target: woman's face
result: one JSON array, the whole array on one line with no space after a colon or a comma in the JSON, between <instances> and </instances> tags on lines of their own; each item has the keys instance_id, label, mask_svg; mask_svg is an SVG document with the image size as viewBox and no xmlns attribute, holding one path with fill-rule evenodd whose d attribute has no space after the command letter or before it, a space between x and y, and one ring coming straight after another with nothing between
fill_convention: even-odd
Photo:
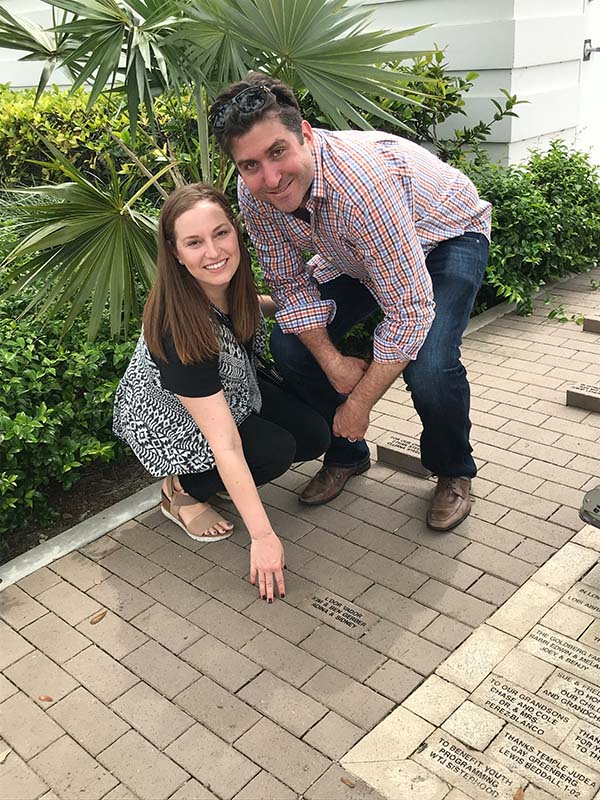
<instances>
[{"instance_id":1,"label":"woman's face","mask_svg":"<svg viewBox=\"0 0 600 800\"><path fill-rule=\"evenodd\" d=\"M240 251L236 230L220 206L208 200L202 200L178 217L174 227L176 256L202 288L212 303L222 299L230 282L238 268L240 260Z\"/></svg>"}]
</instances>

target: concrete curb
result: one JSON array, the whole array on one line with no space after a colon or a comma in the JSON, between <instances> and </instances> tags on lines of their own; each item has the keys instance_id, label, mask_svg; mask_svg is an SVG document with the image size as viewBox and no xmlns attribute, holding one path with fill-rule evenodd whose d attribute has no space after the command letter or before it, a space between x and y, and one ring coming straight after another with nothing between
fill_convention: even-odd
<instances>
[{"instance_id":1,"label":"concrete curb","mask_svg":"<svg viewBox=\"0 0 600 800\"><path fill-rule=\"evenodd\" d=\"M160 480L128 497L34 548L0 567L0 592L17 581L66 554L78 549L155 506L160 502Z\"/></svg>"}]
</instances>

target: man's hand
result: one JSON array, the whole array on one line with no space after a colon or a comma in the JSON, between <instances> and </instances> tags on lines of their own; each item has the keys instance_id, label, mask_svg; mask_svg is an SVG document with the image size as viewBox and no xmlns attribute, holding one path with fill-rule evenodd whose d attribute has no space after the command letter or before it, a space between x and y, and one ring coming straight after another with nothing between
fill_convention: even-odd
<instances>
[{"instance_id":1,"label":"man's hand","mask_svg":"<svg viewBox=\"0 0 600 800\"><path fill-rule=\"evenodd\" d=\"M370 408L356 401L351 396L337 408L333 423L333 432L334 436L344 437L350 440L360 440L364 439L369 425L369 420Z\"/></svg>"},{"instance_id":2,"label":"man's hand","mask_svg":"<svg viewBox=\"0 0 600 800\"><path fill-rule=\"evenodd\" d=\"M322 367L334 389L344 395L348 395L352 392L363 377L368 368L367 362L362 359L349 356L343 356L337 352L337 357L323 364Z\"/></svg>"}]
</instances>

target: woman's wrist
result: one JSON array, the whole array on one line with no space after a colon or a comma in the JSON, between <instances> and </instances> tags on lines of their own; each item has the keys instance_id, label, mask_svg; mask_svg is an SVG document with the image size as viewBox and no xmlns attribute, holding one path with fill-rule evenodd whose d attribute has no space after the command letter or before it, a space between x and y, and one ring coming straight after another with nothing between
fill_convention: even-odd
<instances>
[{"instance_id":1,"label":"woman's wrist","mask_svg":"<svg viewBox=\"0 0 600 800\"><path fill-rule=\"evenodd\" d=\"M266 538L271 535L275 535L274 531L270 528L266 529L260 530L250 532L250 537L252 542L258 542Z\"/></svg>"}]
</instances>

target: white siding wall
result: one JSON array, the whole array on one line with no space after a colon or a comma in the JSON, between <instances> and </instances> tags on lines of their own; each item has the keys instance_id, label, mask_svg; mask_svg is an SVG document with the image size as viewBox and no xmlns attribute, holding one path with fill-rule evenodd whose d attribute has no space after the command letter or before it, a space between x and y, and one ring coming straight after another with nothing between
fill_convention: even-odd
<instances>
[{"instance_id":1,"label":"white siding wall","mask_svg":"<svg viewBox=\"0 0 600 800\"><path fill-rule=\"evenodd\" d=\"M503 102L499 89L504 88L530 103L516 107L519 116L493 125L489 148L498 160L517 161L527 156L528 147L541 146L558 136L587 148L596 147L595 158L600 164L600 118L583 120L585 109L598 105L600 85L600 52L591 56L595 63L581 64L583 39L592 37L594 46L600 45L600 0L365 0L373 11L373 26L380 28L405 28L433 22L432 27L399 44L409 49L427 49L436 44L445 49L450 68L458 74L474 70L481 74L467 98L466 109L468 117L457 116L441 129L442 134L462 125L490 119L494 112L490 97ZM0 82L10 82L17 87L37 84L41 67L34 62L18 62L19 53L0 49ZM50 24L50 8L37 0L3 0L4 7L42 25ZM59 84L67 81L57 73L53 80ZM592 69L599 80L591 82Z\"/></svg>"}]
</instances>

